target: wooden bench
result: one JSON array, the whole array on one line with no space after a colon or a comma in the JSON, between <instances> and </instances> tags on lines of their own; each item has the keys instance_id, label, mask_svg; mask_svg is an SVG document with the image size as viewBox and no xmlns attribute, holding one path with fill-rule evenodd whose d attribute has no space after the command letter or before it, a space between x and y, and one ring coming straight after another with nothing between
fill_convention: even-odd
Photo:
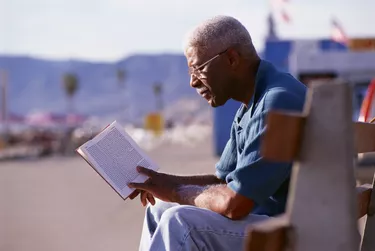
<instances>
[{"instance_id":1,"label":"wooden bench","mask_svg":"<svg viewBox=\"0 0 375 251\"><path fill-rule=\"evenodd\" d=\"M292 173L289 196L285 214L249 227L249 236L246 241L245 246L247 251L277 251L281 250L306 251L350 251L357 250L366 251L375 250L375 193L371 193L373 185L365 184L357 188L354 174L356 153L375 152L375 124L352 122L352 91L350 85L339 81L322 81L312 84L308 92L304 110L301 114L292 114L279 111L273 111L268 114L266 133L262 141L262 156L272 161L294 162ZM358 226L358 219L366 216L364 233L360 233Z\"/></svg>"}]
</instances>

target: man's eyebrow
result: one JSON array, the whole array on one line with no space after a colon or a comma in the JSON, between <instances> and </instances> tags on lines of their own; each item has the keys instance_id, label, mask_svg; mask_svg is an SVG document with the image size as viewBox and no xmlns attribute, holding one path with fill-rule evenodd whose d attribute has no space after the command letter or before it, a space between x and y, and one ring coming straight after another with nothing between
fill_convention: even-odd
<instances>
[{"instance_id":1,"label":"man's eyebrow","mask_svg":"<svg viewBox=\"0 0 375 251\"><path fill-rule=\"evenodd\" d=\"M199 64L196 63L191 66L191 67L196 68L198 68L203 67L201 66L207 62L204 62Z\"/></svg>"},{"instance_id":2,"label":"man's eyebrow","mask_svg":"<svg viewBox=\"0 0 375 251\"><path fill-rule=\"evenodd\" d=\"M197 69L195 68L197 68L202 64L193 63L187 66L189 66L189 67Z\"/></svg>"},{"instance_id":3,"label":"man's eyebrow","mask_svg":"<svg viewBox=\"0 0 375 251\"><path fill-rule=\"evenodd\" d=\"M189 62L187 63L188 67L194 67L195 65L195 63L191 61L187 61Z\"/></svg>"},{"instance_id":4,"label":"man's eyebrow","mask_svg":"<svg viewBox=\"0 0 375 251\"><path fill-rule=\"evenodd\" d=\"M201 60L196 60L196 58L193 62L192 61L190 65L187 65L192 68L198 68L202 66L202 64L206 63L204 62L198 62Z\"/></svg>"}]
</instances>

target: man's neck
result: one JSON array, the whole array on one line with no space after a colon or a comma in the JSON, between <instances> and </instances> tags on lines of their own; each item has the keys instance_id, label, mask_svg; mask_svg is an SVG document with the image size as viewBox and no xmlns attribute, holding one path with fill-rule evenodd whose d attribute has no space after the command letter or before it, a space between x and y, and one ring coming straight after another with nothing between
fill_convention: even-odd
<instances>
[{"instance_id":1,"label":"man's neck","mask_svg":"<svg viewBox=\"0 0 375 251\"><path fill-rule=\"evenodd\" d=\"M242 103L247 107L247 106L251 99L255 91L256 77L260 62L260 58L259 60L254 60L254 62L253 63L248 65L244 71L243 78L239 79L238 86L237 90L236 91L234 99Z\"/></svg>"}]
</instances>

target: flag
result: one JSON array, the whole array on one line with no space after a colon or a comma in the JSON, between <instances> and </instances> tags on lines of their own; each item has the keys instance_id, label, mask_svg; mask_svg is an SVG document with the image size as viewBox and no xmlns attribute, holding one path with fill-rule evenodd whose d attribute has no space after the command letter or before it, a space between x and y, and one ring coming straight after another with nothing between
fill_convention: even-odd
<instances>
[{"instance_id":1,"label":"flag","mask_svg":"<svg viewBox=\"0 0 375 251\"><path fill-rule=\"evenodd\" d=\"M271 6L276 15L280 17L282 21L286 23L290 23L291 22L291 18L289 13L286 10L288 6L289 0L271 0Z\"/></svg>"},{"instance_id":2,"label":"flag","mask_svg":"<svg viewBox=\"0 0 375 251\"><path fill-rule=\"evenodd\" d=\"M365 98L363 100L361 105L360 112L358 120L360 122L369 122L375 117L374 110L375 101L374 103L375 91L375 77L370 83L366 92Z\"/></svg>"},{"instance_id":3,"label":"flag","mask_svg":"<svg viewBox=\"0 0 375 251\"><path fill-rule=\"evenodd\" d=\"M291 19L289 15L285 10L281 10L281 16L284 22L289 23L291 22Z\"/></svg>"},{"instance_id":4,"label":"flag","mask_svg":"<svg viewBox=\"0 0 375 251\"><path fill-rule=\"evenodd\" d=\"M331 34L331 38L333 41L345 44L349 43L348 42L348 38L346 34L346 33L341 25L336 19L332 19L331 23L332 27Z\"/></svg>"}]
</instances>

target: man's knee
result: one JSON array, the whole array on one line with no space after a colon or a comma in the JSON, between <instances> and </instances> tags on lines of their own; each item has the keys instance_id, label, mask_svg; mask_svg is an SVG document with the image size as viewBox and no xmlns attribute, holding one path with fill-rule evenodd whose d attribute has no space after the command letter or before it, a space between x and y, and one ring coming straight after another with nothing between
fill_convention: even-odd
<instances>
[{"instance_id":1,"label":"man's knee","mask_svg":"<svg viewBox=\"0 0 375 251\"><path fill-rule=\"evenodd\" d=\"M162 224L176 224L185 226L190 226L194 224L194 219L199 217L199 213L196 207L183 205L177 205L179 206L172 207L166 210L163 214L161 220Z\"/></svg>"},{"instance_id":2,"label":"man's knee","mask_svg":"<svg viewBox=\"0 0 375 251\"><path fill-rule=\"evenodd\" d=\"M144 221L143 231L147 231L150 237L152 237L158 226L165 211L172 207L176 206L175 205L174 203L169 203L156 199L156 201L155 205L148 204L147 208L146 209L146 213Z\"/></svg>"},{"instance_id":3,"label":"man's knee","mask_svg":"<svg viewBox=\"0 0 375 251\"><path fill-rule=\"evenodd\" d=\"M146 209L146 215L147 213L148 217L151 217L157 221L160 221L161 218L164 213L164 212L173 207L177 206L179 204L165 202L158 199L156 199L156 201L155 205L148 204L147 208Z\"/></svg>"}]
</instances>

